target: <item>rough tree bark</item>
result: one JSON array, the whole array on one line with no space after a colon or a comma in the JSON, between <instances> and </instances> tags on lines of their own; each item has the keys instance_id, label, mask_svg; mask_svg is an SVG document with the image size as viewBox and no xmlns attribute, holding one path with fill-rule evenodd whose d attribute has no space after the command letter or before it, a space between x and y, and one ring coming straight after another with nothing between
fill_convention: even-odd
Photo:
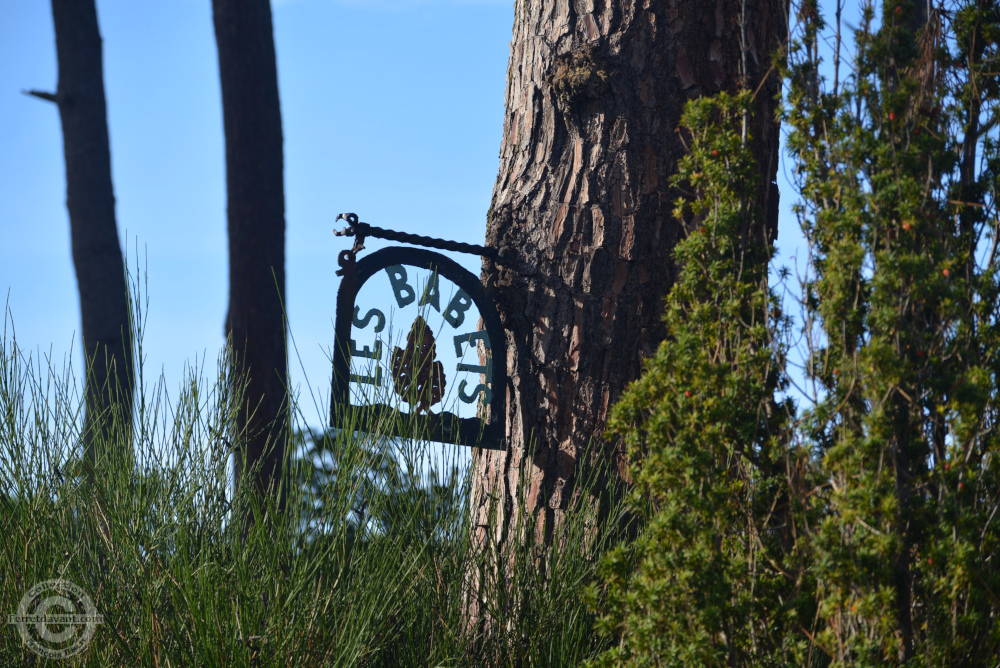
<instances>
[{"instance_id":1,"label":"rough tree bark","mask_svg":"<svg viewBox=\"0 0 1000 668\"><path fill-rule=\"evenodd\" d=\"M52 0L58 67L58 82L56 94L30 90L30 95L56 103L59 110L63 136L72 255L79 288L86 372L85 399L86 410L84 440L87 456L92 462L100 453L96 445L112 439L123 444L130 444L133 393L132 340L128 293L122 253L117 232L103 73L102 43L94 0ZM116 420L120 432L111 433Z\"/></svg>"},{"instance_id":2,"label":"rough tree bark","mask_svg":"<svg viewBox=\"0 0 1000 668\"><path fill-rule=\"evenodd\" d=\"M668 184L685 146L675 131L686 99L747 86L759 90L749 125L762 176L759 198L766 220L761 232L775 239L777 218L778 127L774 115L779 78L769 67L788 30L784 0L519 0L516 5L506 91L506 111L499 172L488 217L487 244L500 248L503 262L483 261L483 279L495 292L508 341L507 451L477 453L473 466L473 521L480 544L533 539L509 534L519 518L514 497L522 487L527 493L525 511L538 519L535 540L546 541L568 507L584 447L602 432L609 408L665 335L661 321L662 303L675 274L670 252L684 232L671 213L678 193ZM499 500L498 518L489 522L491 498ZM527 451L533 437L537 446L531 458Z\"/></svg>"},{"instance_id":3,"label":"rough tree bark","mask_svg":"<svg viewBox=\"0 0 1000 668\"><path fill-rule=\"evenodd\" d=\"M283 142L271 10L269 0L213 0L212 4L219 61L226 148L230 293L225 329L237 369L247 382L245 401L239 412L239 427L246 432L244 456L248 467L260 462L262 470L255 480L256 491L274 493L279 482L287 432L287 358L283 304L285 287L285 209L283 183ZM237 455L235 468L237 485L242 477L241 457Z\"/></svg>"}]
</instances>

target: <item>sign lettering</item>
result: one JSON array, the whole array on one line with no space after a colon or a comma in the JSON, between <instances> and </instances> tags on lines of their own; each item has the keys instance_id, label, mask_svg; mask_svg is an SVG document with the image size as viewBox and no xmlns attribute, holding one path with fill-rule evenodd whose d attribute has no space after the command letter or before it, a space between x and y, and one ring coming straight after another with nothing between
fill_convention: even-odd
<instances>
[{"instance_id":1,"label":"sign lettering","mask_svg":"<svg viewBox=\"0 0 1000 668\"><path fill-rule=\"evenodd\" d=\"M407 273L402 265L396 265L385 268L398 305L401 309L414 301L416 297L413 289L407 282Z\"/></svg>"},{"instance_id":2,"label":"sign lettering","mask_svg":"<svg viewBox=\"0 0 1000 668\"><path fill-rule=\"evenodd\" d=\"M436 311L440 312L440 294L438 276L437 272L433 271L427 283L422 296L418 304L419 306L423 306L430 304Z\"/></svg>"},{"instance_id":3,"label":"sign lettering","mask_svg":"<svg viewBox=\"0 0 1000 668\"><path fill-rule=\"evenodd\" d=\"M457 328L464 322L465 314L473 305L473 300L464 290L459 289L449 303L442 317L453 327Z\"/></svg>"},{"instance_id":4,"label":"sign lettering","mask_svg":"<svg viewBox=\"0 0 1000 668\"><path fill-rule=\"evenodd\" d=\"M418 248L385 248L366 257L354 260L353 251L341 252L342 281L338 295L331 403L331 426L356 429L359 417L369 418L368 410L373 410L380 434L497 449L503 449L506 396L506 339L493 302L477 276L445 256ZM391 313L371 302L372 297L392 306ZM365 289L369 280L376 277L380 280ZM393 415L408 416L405 420L392 419Z\"/></svg>"}]
</instances>

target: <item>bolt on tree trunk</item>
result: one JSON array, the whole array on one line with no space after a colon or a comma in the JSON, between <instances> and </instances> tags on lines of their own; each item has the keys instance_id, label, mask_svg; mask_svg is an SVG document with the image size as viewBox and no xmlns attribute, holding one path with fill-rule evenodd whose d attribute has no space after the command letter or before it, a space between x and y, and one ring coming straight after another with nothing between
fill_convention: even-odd
<instances>
[{"instance_id":1,"label":"bolt on tree trunk","mask_svg":"<svg viewBox=\"0 0 1000 668\"><path fill-rule=\"evenodd\" d=\"M245 378L245 403L239 408L238 423L245 449L235 457L236 484L241 482L243 458L248 468L260 463L260 472L254 481L257 493L275 493L279 485L288 427L286 334L283 305L285 284L285 231L283 179L283 142L271 10L268 0L212 0L214 24L218 50L226 147L227 207L230 282L229 303L225 329L233 357L234 370ZM284 494L276 502L283 507Z\"/></svg>"},{"instance_id":2,"label":"bolt on tree trunk","mask_svg":"<svg viewBox=\"0 0 1000 668\"><path fill-rule=\"evenodd\" d=\"M63 136L72 254L79 289L86 379L84 440L87 458L92 461L105 454L104 448L114 443L130 448L133 391L132 334L124 263L117 233L103 74L102 43L94 0L52 0L58 67L58 85L56 94L32 91L30 95L56 103L59 110Z\"/></svg>"},{"instance_id":3,"label":"bolt on tree trunk","mask_svg":"<svg viewBox=\"0 0 1000 668\"><path fill-rule=\"evenodd\" d=\"M770 62L787 32L786 4L778 0L719 0L713 3L673 0L526 0L516 4L506 92L506 111L499 170L487 223L487 244L500 249L503 265L484 259L482 278L495 293L508 340L507 450L478 453L474 461L472 508L477 545L502 545L511 540L549 542L571 501L587 443L600 438L609 409L629 382L639 377L642 357L652 354L664 335L661 303L675 276L671 252L683 232L671 215L677 194L669 181L684 150L684 138L675 131L686 99L744 87L758 90L754 113L747 123L762 177L759 199L767 226L759 231L773 241L776 234L778 138L775 110L780 81ZM536 522L534 536L513 536L513 527L526 526L521 510ZM616 446L606 446L596 456L617 459L618 471L625 470ZM515 499L525 493L523 508Z\"/></svg>"}]
</instances>

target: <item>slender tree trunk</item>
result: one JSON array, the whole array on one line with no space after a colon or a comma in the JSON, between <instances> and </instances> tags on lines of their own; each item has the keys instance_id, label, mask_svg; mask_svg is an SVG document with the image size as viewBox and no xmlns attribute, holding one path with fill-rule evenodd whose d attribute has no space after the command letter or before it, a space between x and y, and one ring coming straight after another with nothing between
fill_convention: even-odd
<instances>
[{"instance_id":1,"label":"slender tree trunk","mask_svg":"<svg viewBox=\"0 0 1000 668\"><path fill-rule=\"evenodd\" d=\"M254 480L260 493L278 485L287 431L287 359L283 303L285 284L285 232L283 175L283 142L271 11L269 0L212 0L219 60L226 147L230 288L228 313L225 327L237 370L246 378L246 400L239 413L239 428L246 430L245 453L247 466L261 463L261 474ZM235 465L237 485L242 475L240 456Z\"/></svg>"},{"instance_id":2,"label":"slender tree trunk","mask_svg":"<svg viewBox=\"0 0 1000 668\"><path fill-rule=\"evenodd\" d=\"M548 539L568 506L587 442L600 437L610 408L665 335L660 306L676 274L670 253L684 233L671 213L678 193L669 183L685 147L676 127L687 99L762 84L748 125L762 174L759 201L767 220L761 232L773 240L776 235L778 139L774 97L781 85L770 60L788 32L783 0L519 0L516 5L506 92L506 111L499 172L488 217L487 243L501 250L502 263L484 261L483 278L496 294L508 341L507 450L479 452L474 462L473 520L479 544ZM525 511L539 521L534 538L509 535L520 518L515 495L526 490ZM500 500L499 517L490 522L490 500ZM610 446L602 454L615 456Z\"/></svg>"},{"instance_id":3,"label":"slender tree trunk","mask_svg":"<svg viewBox=\"0 0 1000 668\"><path fill-rule=\"evenodd\" d=\"M94 0L52 0L58 64L58 85L56 94L31 91L34 96L55 102L59 109L63 135L72 253L79 289L82 320L82 337L86 368L86 404L85 437L88 457L92 460L100 453L97 445L112 438L123 444L130 444L133 385L131 324L129 314L129 300L122 254L117 233L103 74L102 43ZM111 430L115 419L122 432L114 436Z\"/></svg>"}]
</instances>

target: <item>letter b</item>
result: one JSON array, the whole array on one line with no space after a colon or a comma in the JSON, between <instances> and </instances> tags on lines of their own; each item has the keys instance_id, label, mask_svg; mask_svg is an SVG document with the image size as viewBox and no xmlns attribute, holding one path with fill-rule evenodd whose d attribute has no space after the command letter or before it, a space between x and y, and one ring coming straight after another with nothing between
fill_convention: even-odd
<instances>
[{"instance_id":1,"label":"letter b","mask_svg":"<svg viewBox=\"0 0 1000 668\"><path fill-rule=\"evenodd\" d=\"M453 327L457 328L464 322L465 314L471 307L473 302L470 296L464 290L459 289L447 306L443 314L443 318Z\"/></svg>"},{"instance_id":2,"label":"letter b","mask_svg":"<svg viewBox=\"0 0 1000 668\"><path fill-rule=\"evenodd\" d=\"M413 302L416 298L414 289L407 282L407 273L402 265L389 266L385 269L392 287L397 303L401 309Z\"/></svg>"}]
</instances>

